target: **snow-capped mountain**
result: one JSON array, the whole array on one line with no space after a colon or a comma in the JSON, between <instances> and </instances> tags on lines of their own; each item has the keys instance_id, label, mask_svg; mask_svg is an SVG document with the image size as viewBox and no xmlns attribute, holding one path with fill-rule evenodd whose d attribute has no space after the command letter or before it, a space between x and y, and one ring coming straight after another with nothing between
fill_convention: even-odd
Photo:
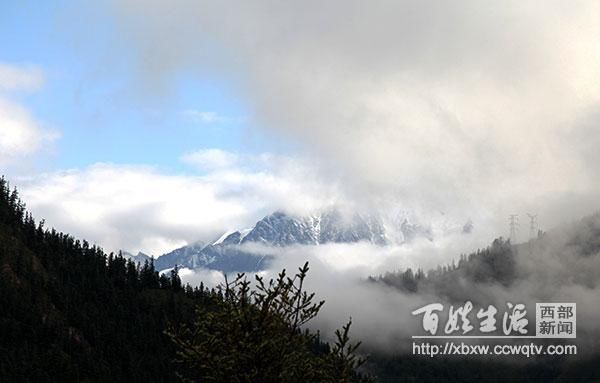
<instances>
[{"instance_id":1,"label":"snow-capped mountain","mask_svg":"<svg viewBox=\"0 0 600 383\"><path fill-rule=\"evenodd\" d=\"M154 263L156 270L162 270L172 268L176 265L192 268L204 266L200 260L197 266L195 260L207 244L201 241L196 241L196 242L174 250L168 253L162 255L155 260Z\"/></svg>"},{"instance_id":2,"label":"snow-capped mountain","mask_svg":"<svg viewBox=\"0 0 600 383\"><path fill-rule=\"evenodd\" d=\"M130 260L131 260L136 263L143 264L147 261L151 261L152 257L142 252L139 252L135 255L131 253L126 251L122 251L121 254L125 259Z\"/></svg>"},{"instance_id":3,"label":"snow-capped mountain","mask_svg":"<svg viewBox=\"0 0 600 383\"><path fill-rule=\"evenodd\" d=\"M253 228L225 233L216 240L209 243L198 242L185 246L163 255L155 260L156 270L164 270L175 266L193 268L203 267L227 272L242 271L257 271L265 268L270 259L268 255L247 251L248 245L262 245L272 247L282 247L296 245L318 245L328 243L346 243L367 242L377 245L385 245L390 243L407 242L419 236L432 239L429 229L410 223L406 218L397 226L389 229L380 217L357 214L344 215L337 209L329 209L320 214L306 217L293 216L282 212L275 212L258 221ZM388 235L392 230L394 235Z\"/></svg>"},{"instance_id":4,"label":"snow-capped mountain","mask_svg":"<svg viewBox=\"0 0 600 383\"><path fill-rule=\"evenodd\" d=\"M302 245L317 245L331 242L346 243L365 241L381 245L386 243L385 231L381 221L372 217L366 217L356 214L350 217L343 217L338 210L329 210L322 215L306 217L293 217L281 212L277 212L266 217L259 221L253 229L242 239L240 243L254 242L277 246Z\"/></svg>"}]
</instances>

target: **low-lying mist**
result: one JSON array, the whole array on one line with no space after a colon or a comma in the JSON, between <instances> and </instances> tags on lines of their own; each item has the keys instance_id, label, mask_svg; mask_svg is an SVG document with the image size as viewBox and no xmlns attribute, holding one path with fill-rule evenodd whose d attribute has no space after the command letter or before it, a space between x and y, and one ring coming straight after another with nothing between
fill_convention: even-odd
<instances>
[{"instance_id":1,"label":"low-lying mist","mask_svg":"<svg viewBox=\"0 0 600 383\"><path fill-rule=\"evenodd\" d=\"M445 303L445 310L452 304L461 305L467 300L473 301L475 308L493 305L498 308L497 323L501 327L502 314L506 308L506 302L525 303L530 317L535 314L535 302L577 302L577 326L578 344L594 348L600 338L600 302L598 289L600 282L600 213L575 223L565 224L541 235L537 239L511 247L515 262L514 274L509 282L492 280L482 281L471 280L458 272L446 274L449 283L437 283L435 288L423 288L411 293L367 278L391 272L401 272L410 268L428 270L458 262L461 254L468 254L491 244L493 237L486 242L481 238L462 235L448 236L435 241L421 239L409 245L399 246L377 246L364 243L350 244L332 244L269 249L273 256L268 269L259 273L268 278L274 277L283 269L292 274L307 260L311 266L306 288L317 293L317 298L326 301L321 313L309 326L320 330L325 339L351 317L353 337L362 341L367 349L387 352L402 352L409 348L411 335L423 334L420 317L411 316L411 310L435 302ZM223 281L223 275L216 271L183 269L181 273L182 280L193 285L202 282L209 286L215 286ZM531 320L528 328L529 334L535 334L535 324Z\"/></svg>"}]
</instances>

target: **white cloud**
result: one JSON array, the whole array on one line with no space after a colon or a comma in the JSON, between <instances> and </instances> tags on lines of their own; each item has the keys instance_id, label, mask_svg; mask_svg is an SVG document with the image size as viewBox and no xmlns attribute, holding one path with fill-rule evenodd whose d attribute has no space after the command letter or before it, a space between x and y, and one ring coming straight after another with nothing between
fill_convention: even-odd
<instances>
[{"instance_id":1,"label":"white cloud","mask_svg":"<svg viewBox=\"0 0 600 383\"><path fill-rule=\"evenodd\" d=\"M214 239L227 230L251 227L258 219L279 209L296 212L331 204L338 194L334 189L334 185L322 185L318 179L310 178L299 184L296 177L309 171L301 162L289 159L289 164L279 168L265 168L252 172L235 168L217 169L201 176L188 174L166 175L150 167L103 164L97 164L84 169L57 172L16 180L28 207L37 219L45 218L49 225L102 246L109 251L121 249L144 252L157 255L194 241Z\"/></svg>"},{"instance_id":2,"label":"white cloud","mask_svg":"<svg viewBox=\"0 0 600 383\"><path fill-rule=\"evenodd\" d=\"M40 68L32 66L16 66L0 62L0 91L29 90L27 91L38 90L43 85L44 77L42 70Z\"/></svg>"},{"instance_id":3,"label":"white cloud","mask_svg":"<svg viewBox=\"0 0 600 383\"><path fill-rule=\"evenodd\" d=\"M209 124L227 122L240 122L245 119L242 117L234 117L221 115L215 112L209 111L201 111L189 109L184 112L184 115L191 119L193 121L200 123Z\"/></svg>"},{"instance_id":4,"label":"white cloud","mask_svg":"<svg viewBox=\"0 0 600 383\"><path fill-rule=\"evenodd\" d=\"M179 270L179 274L184 284L188 283L193 286L199 286L202 282L206 287L211 288L216 287L224 283L224 276L222 272L214 270L200 269L195 269L181 268Z\"/></svg>"},{"instance_id":5,"label":"white cloud","mask_svg":"<svg viewBox=\"0 0 600 383\"><path fill-rule=\"evenodd\" d=\"M257 154L237 153L217 148L204 148L189 152L181 156L180 160L186 164L201 170L217 171L238 170L253 172L264 170L274 171L279 173L292 172L296 175L306 175L305 172L314 172L318 165L312 161L310 161L305 158L293 157L265 152Z\"/></svg>"},{"instance_id":6,"label":"white cloud","mask_svg":"<svg viewBox=\"0 0 600 383\"><path fill-rule=\"evenodd\" d=\"M117 8L123 27L123 35L139 58L140 73L167 81L188 67L223 71L219 75L234 79L249 105L252 121L295 142L318 158L320 172L333 170L344 180L345 188L363 203L392 199L425 211L481 211L498 216L498 228L506 226L506 216L513 211L537 210L543 216L553 210L571 211L574 202L600 193L600 176L593 160L598 158L589 147L600 140L600 130L589 128L600 122L600 48L597 43L600 28L595 16L600 12L598 2L583 1L572 4L516 1L496 4L466 0L443 3L427 1L385 1L374 4L357 1L308 2L301 5L268 3L183 1L167 12L163 1L132 1L120 2ZM570 201L565 205L549 205L557 200Z\"/></svg>"},{"instance_id":7,"label":"white cloud","mask_svg":"<svg viewBox=\"0 0 600 383\"><path fill-rule=\"evenodd\" d=\"M238 160L238 156L230 152L214 148L209 149L203 149L186 154L181 158L184 163L196 166L202 169L206 169L211 170L217 168L227 168L236 165Z\"/></svg>"},{"instance_id":8,"label":"white cloud","mask_svg":"<svg viewBox=\"0 0 600 383\"><path fill-rule=\"evenodd\" d=\"M46 144L53 141L58 137L58 133L48 130L42 130L38 124L28 111L20 105L4 99L0 98L0 164L8 162L18 157L25 156L39 151Z\"/></svg>"},{"instance_id":9,"label":"white cloud","mask_svg":"<svg viewBox=\"0 0 600 383\"><path fill-rule=\"evenodd\" d=\"M0 165L6 165L12 163L17 159L36 153L59 137L58 133L52 130L42 128L26 107L17 102L11 100L9 96L0 94ZM0 91L36 90L43 84L43 76L40 70L36 68L22 68L0 63Z\"/></svg>"}]
</instances>

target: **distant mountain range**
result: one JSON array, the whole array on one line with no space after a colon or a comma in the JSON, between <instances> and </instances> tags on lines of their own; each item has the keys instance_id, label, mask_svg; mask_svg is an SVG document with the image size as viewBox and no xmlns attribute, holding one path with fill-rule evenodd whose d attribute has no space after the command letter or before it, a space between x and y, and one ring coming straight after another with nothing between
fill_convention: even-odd
<instances>
[{"instance_id":1,"label":"distant mountain range","mask_svg":"<svg viewBox=\"0 0 600 383\"><path fill-rule=\"evenodd\" d=\"M257 271L266 268L270 259L269 255L250 252L243 246L254 244L276 247L283 247L297 245L319 245L329 243L349 243L366 242L383 246L388 244L408 242L418 237L433 239L430 228L410 223L407 218L395 225L385 224L378 216L357 214L345 215L336 209L329 209L321 214L303 217L295 216L280 212L275 212L258 221L253 228L225 233L215 241L207 243L200 241L174 250L155 259L154 263L157 270L163 270L179 266L193 269L200 267L228 272L240 271ZM140 252L136 255L123 251L124 256L140 263L152 258L148 255Z\"/></svg>"}]
</instances>

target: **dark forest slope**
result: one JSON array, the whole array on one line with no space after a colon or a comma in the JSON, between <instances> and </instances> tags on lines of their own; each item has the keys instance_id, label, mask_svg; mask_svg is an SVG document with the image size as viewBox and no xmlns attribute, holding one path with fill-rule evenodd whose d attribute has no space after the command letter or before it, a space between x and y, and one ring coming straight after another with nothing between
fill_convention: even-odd
<instances>
[{"instance_id":1,"label":"dark forest slope","mask_svg":"<svg viewBox=\"0 0 600 383\"><path fill-rule=\"evenodd\" d=\"M302 282L308 270L307 264L296 277L289 277L283 272L277 281L266 281L262 289L253 290L241 274L234 282L216 290L183 286L175 270L168 275L159 275L152 264L137 265L121 256L107 255L101 249L57 231L44 229L43 222L36 224L15 191L10 192L4 179L0 177L0 382L177 382L180 374L194 381L236 382L344 382L369 381L354 371L362 362L353 354L357 347L348 340L348 325L338 334L338 342L331 346L321 341L318 335L300 329L300 325L316 315L323 302L312 303L313 295L302 290Z\"/></svg>"}]
</instances>

